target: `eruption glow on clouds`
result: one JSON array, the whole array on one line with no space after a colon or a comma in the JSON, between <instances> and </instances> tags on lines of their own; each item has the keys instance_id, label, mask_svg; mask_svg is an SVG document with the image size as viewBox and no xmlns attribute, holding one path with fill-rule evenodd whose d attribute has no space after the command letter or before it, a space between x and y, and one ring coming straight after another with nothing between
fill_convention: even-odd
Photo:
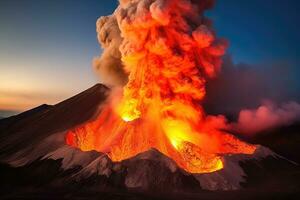
<instances>
[{"instance_id":1,"label":"eruption glow on clouds","mask_svg":"<svg viewBox=\"0 0 300 200\"><path fill-rule=\"evenodd\" d=\"M151 148L155 148L176 161L178 165L189 172L202 173L215 171L223 168L222 154L235 153L252 154L255 150L255 146L247 144L220 130L227 128L226 119L222 116L206 116L200 104L206 93L205 86L209 78L216 76L221 67L221 58L224 54L228 43L224 40L217 39L211 25L211 21L203 15L204 11L213 5L213 1L209 0L121 0L119 6L113 15L100 18L97 23L98 38L105 50L100 58L94 62L102 77L106 77L111 73L107 83L121 85L126 82L121 95L112 95L112 101L103 107L96 119L72 130L67 135L66 142L83 150L95 150L106 153L115 161L126 159Z\"/></svg>"},{"instance_id":2,"label":"eruption glow on clouds","mask_svg":"<svg viewBox=\"0 0 300 200\"><path fill-rule=\"evenodd\" d=\"M245 109L240 112L238 120L238 123L234 124L233 123L233 127L239 131L245 134L252 134L259 133L265 130L276 128L280 126L289 125L296 121L300 121L300 105L295 102L291 102L283 104L280 106L275 105L270 102L266 102L257 109Z\"/></svg>"}]
</instances>

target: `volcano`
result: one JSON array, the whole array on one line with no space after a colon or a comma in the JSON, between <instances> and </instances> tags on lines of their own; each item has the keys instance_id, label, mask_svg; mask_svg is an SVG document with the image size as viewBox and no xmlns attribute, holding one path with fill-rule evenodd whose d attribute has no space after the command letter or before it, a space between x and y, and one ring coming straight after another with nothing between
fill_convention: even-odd
<instances>
[{"instance_id":1,"label":"volcano","mask_svg":"<svg viewBox=\"0 0 300 200\"><path fill-rule=\"evenodd\" d=\"M250 155L244 154L228 154L222 157L224 165L222 169L214 172L206 173L191 173L181 168L174 160L153 148L121 161L114 161L105 153L94 151L82 151L66 144L65 140L67 132L88 122L95 120L107 101L110 89L103 85L99 84L73 97L54 106L44 105L12 117L0 120L0 126L1 140L0 144L1 176L1 196L6 197L47 197L60 198L68 194L70 198L79 197L96 198L100 196L111 199L134 199L145 198L154 199L159 198L178 199L191 199L203 197L211 199L231 199L232 195L245 195L250 199L254 198L275 197L286 195L293 197L299 192L299 165L280 155L290 156L286 148L291 148L291 144L278 146L278 139L274 141L264 138L252 138L253 141L275 148L279 155L266 147L258 145L254 153ZM294 160L299 161L295 157L291 156ZM291 142L296 140L291 138ZM155 191L155 195L151 192Z\"/></svg>"},{"instance_id":2,"label":"volcano","mask_svg":"<svg viewBox=\"0 0 300 200\"><path fill-rule=\"evenodd\" d=\"M203 104L207 91L207 83L218 75L222 66L222 59L228 46L227 40L218 37L212 25L212 21L205 16L205 11L211 8L214 0L120 0L117 9L110 15L99 18L96 24L98 40L104 50L101 56L95 59L94 65L100 76L101 80L106 86L99 84L84 92L54 106L44 105L11 118L1 120L0 125L0 158L5 175L3 189L8 190L18 184L21 191L32 190L34 195L40 195L47 191L52 198L57 198L57 190L64 196L80 192L76 196L97 194L93 198L101 194L112 195L118 194L121 199L134 198L133 193L152 199L159 197L182 199L206 197L213 198L222 198L237 194L249 197L264 196L268 190L275 198L281 192L294 195L298 190L296 179L298 172L298 164L264 146L260 145L259 138L252 143L249 137L247 142L239 137L243 134L234 134L230 124L224 115L208 115ZM275 176L280 170L285 172Z\"/></svg>"},{"instance_id":3,"label":"volcano","mask_svg":"<svg viewBox=\"0 0 300 200\"><path fill-rule=\"evenodd\" d=\"M135 0L129 1L125 0L121 2L112 15L100 17L97 22L98 39L104 50L103 54L96 61L96 67L100 72L101 77L114 77L103 74L103 71L117 71L128 79L123 84L113 85L109 100L95 119L69 131L66 136L66 143L83 151L89 151L93 150L105 153L112 160L116 162L126 160L152 148L156 149L176 162L178 166L188 172L202 174L223 170L226 154L238 154L253 155L259 147L244 142L224 131L228 126L226 118L222 115L214 116L206 114L202 104L206 94L206 86L208 81L217 75L220 70L222 62L222 57L225 53L228 43L225 39L218 38L209 19L203 13L212 6L213 1L159 0Z\"/></svg>"}]
</instances>

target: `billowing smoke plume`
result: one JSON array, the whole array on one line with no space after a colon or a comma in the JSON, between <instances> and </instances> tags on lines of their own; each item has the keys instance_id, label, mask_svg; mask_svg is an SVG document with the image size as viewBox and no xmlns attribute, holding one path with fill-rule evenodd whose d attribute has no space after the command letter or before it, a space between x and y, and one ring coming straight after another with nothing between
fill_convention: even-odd
<instances>
[{"instance_id":1,"label":"billowing smoke plume","mask_svg":"<svg viewBox=\"0 0 300 200\"><path fill-rule=\"evenodd\" d=\"M112 16L107 16L99 18L96 25L97 27L97 34L98 40L104 50L102 54L99 58L95 58L93 63L94 67L99 75L102 83L109 85L116 86L120 86L124 85L127 81L127 77L128 75L124 72L122 63L121 58L121 54L119 48L122 42L122 39L118 24L114 15L110 15Z\"/></svg>"},{"instance_id":2,"label":"billowing smoke plume","mask_svg":"<svg viewBox=\"0 0 300 200\"><path fill-rule=\"evenodd\" d=\"M289 125L297 121L300 121L300 104L293 102L285 103L279 106L276 105L270 102L266 102L256 109L247 109L240 111L237 123L233 124L233 128L239 132L249 135L259 133L263 131L275 128L282 126Z\"/></svg>"},{"instance_id":3,"label":"billowing smoke plume","mask_svg":"<svg viewBox=\"0 0 300 200\"><path fill-rule=\"evenodd\" d=\"M160 25L167 24L172 17L170 10L176 3L176 1L164 0L120 0L120 5L113 15L102 17L97 21L97 28L98 40L104 50L101 56L94 59L93 65L100 77L102 83L114 86L122 86L127 83L128 75L125 71L121 59L120 48L124 52L131 48L126 45L127 41L121 45L123 41L124 35L121 34L120 28L123 26L123 31L128 33L133 30L126 30L125 26L129 27L130 26L141 30L135 33L137 37L136 44L142 45L149 35L148 32L145 36L145 30L154 24L148 22L159 22L162 24ZM190 1L184 0L180 0L176 7L181 7L183 12L190 12L190 16L186 16L186 20L190 22L190 24L183 24L183 26L189 26L192 28L197 28L198 24L204 24L192 33L195 40L202 43L202 48L209 47L215 39L209 27L210 25L210 21L202 16L198 15L198 13L203 13L203 11L212 7L214 3L214 0L194 0ZM213 54L223 54L225 50L221 44L214 44L216 45L206 49L207 51ZM215 74L213 66L205 72L212 76ZM161 48L164 40L160 40L157 44L157 48ZM208 58L202 58L204 63L214 62ZM198 10L197 14L193 11ZM185 40L189 38L181 38ZM118 17L119 25L117 19Z\"/></svg>"},{"instance_id":4,"label":"billowing smoke plume","mask_svg":"<svg viewBox=\"0 0 300 200\"><path fill-rule=\"evenodd\" d=\"M219 58L225 51L226 44L221 40L216 40L209 20L199 13L212 6L215 1L207 0L182 0L178 1L164 0L120 0L120 5L113 15L99 18L97 25L98 40L104 50L101 56L94 61L94 65L103 83L115 86L123 86L131 80L129 87L134 86L130 91L141 91L146 92L147 88L136 87L134 79L140 78L133 73L133 77L127 77L133 71L132 67L140 65L135 63L148 59L146 64L157 65L158 59L153 57L144 58L145 52L165 58L166 62L171 60L169 54L174 58L181 58L168 63L173 66L172 70L165 71L165 76L172 80L172 73L176 73L177 82L170 83L171 90L164 87L166 97L170 95L175 91L181 90L192 95L194 99L202 100L205 95L204 85L208 84L205 108L212 114L238 114L241 109L238 122L234 127L245 133L254 133L295 121L298 116L296 108L292 113L291 107L297 108L296 103L283 105L277 108L270 104L264 104L255 110L264 99L270 99L275 102L286 102L291 99L297 89L289 86L294 85L288 66L279 64L268 66L251 66L244 64L234 64L229 56L225 57L222 71L215 80L206 82L207 77L213 77L219 72L220 62ZM189 78L184 76L179 79L175 70L180 69L190 70L197 64L204 66L199 72L205 79ZM181 51L188 51L192 40L196 41L198 47L204 50L200 53L195 50L188 59ZM176 9L181 10L185 23L179 25L183 20L178 20L172 11ZM170 20L174 21L172 26L183 29L171 31L171 28L164 29L159 27L169 26ZM192 91L194 87L199 92ZM251 108L251 110L242 110L245 108ZM158 76L157 80L163 81ZM193 86L189 87L189 81ZM154 73L149 71L149 75ZM190 71L186 74L191 75ZM282 77L290 77L285 79Z\"/></svg>"},{"instance_id":5,"label":"billowing smoke plume","mask_svg":"<svg viewBox=\"0 0 300 200\"><path fill-rule=\"evenodd\" d=\"M300 120L299 104L297 103L300 99L300 95L298 86L298 78L292 65L282 62L259 64L261 65L234 64L230 56L225 56L221 72L214 80L208 81L207 96L205 100L205 109L211 114L225 114L230 116L238 121L231 126L237 132L243 133L249 136L282 126L289 125Z\"/></svg>"},{"instance_id":6,"label":"billowing smoke plume","mask_svg":"<svg viewBox=\"0 0 300 200\"><path fill-rule=\"evenodd\" d=\"M107 153L115 162L126 159L154 147L164 154L172 158L180 166L190 172L199 173L216 171L223 167L223 161L219 155L228 153L249 154L254 153L256 147L243 142L231 135L220 130L227 128L226 119L222 116L206 116L201 104L206 94L206 83L219 73L222 62L222 57L225 53L228 44L225 40L217 38L210 21L204 15L205 10L213 5L213 0L120 0L120 4L113 15L100 19L97 24L99 41L105 49L103 54L96 65L103 79L110 74L113 78L107 80L110 84L121 85L126 81L125 74L128 73L128 81L123 88L123 94L115 106L109 105L103 108L97 119L67 133L67 143L85 150L95 150Z\"/></svg>"},{"instance_id":7,"label":"billowing smoke plume","mask_svg":"<svg viewBox=\"0 0 300 200\"><path fill-rule=\"evenodd\" d=\"M168 112L175 118L186 118L190 122L198 120L201 112L196 115L198 109L194 102L204 98L206 93L205 86L208 78L213 77L218 73L222 62L221 58L225 53L227 46L227 42L216 37L210 21L203 15L205 10L212 6L212 0L132 0L130 1L122 0L115 13L123 41L119 49L122 56L122 61L125 67L125 71L129 73L128 82L124 89L124 94L121 115L128 120L138 119L142 116L146 117L148 110L158 109L158 105L163 106L157 113ZM189 118L183 110L183 109L190 109Z\"/></svg>"}]
</instances>

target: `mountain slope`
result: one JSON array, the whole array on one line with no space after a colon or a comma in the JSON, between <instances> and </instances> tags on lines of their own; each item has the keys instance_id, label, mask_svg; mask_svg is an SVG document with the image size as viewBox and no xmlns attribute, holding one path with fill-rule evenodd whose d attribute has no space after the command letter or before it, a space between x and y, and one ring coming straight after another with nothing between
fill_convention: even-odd
<instances>
[{"instance_id":1,"label":"mountain slope","mask_svg":"<svg viewBox=\"0 0 300 200\"><path fill-rule=\"evenodd\" d=\"M158 194L179 192L183 193L190 192L199 194L205 190L236 190L244 188L248 190L263 190L267 188L271 192L286 191L297 194L297 181L299 177L299 166L289 162L268 149L258 145L257 150L254 155L227 155L223 157L225 168L219 171L207 174L190 174L179 168L174 161L153 148L121 162L112 162L107 155L95 151L85 152L65 145L65 132L91 119L99 112L108 95L109 89L99 84L73 97L54 106L44 105L18 115L0 121L0 172L4 174L0 186L4 193L11 188L17 187L23 190L24 187L32 187L35 192L37 186L50 191L54 188L58 188L65 193L86 190L90 192L125 191L137 191L145 193L152 191L158 192Z\"/></svg>"},{"instance_id":2,"label":"mountain slope","mask_svg":"<svg viewBox=\"0 0 300 200\"><path fill-rule=\"evenodd\" d=\"M10 155L20 150L29 146L33 146L44 139L55 133L67 130L92 118L95 113L99 110L99 106L105 101L109 90L105 85L98 84L93 87L73 97L53 106L43 105L18 115L5 119L0 120L0 158ZM31 149L27 150L31 152Z\"/></svg>"},{"instance_id":3,"label":"mountain slope","mask_svg":"<svg viewBox=\"0 0 300 200\"><path fill-rule=\"evenodd\" d=\"M300 130L300 124L299 122L289 126L285 126L275 129L270 130L263 133L257 134L253 137L248 139L248 141L254 143L258 143L268 147L275 151L277 153L289 159L298 163L300 163Z\"/></svg>"}]
</instances>

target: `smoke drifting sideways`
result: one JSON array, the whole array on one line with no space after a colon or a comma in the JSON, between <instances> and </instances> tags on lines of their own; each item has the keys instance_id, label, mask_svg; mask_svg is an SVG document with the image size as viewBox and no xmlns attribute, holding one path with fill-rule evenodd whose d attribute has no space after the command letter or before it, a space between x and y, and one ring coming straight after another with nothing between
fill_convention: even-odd
<instances>
[{"instance_id":1,"label":"smoke drifting sideways","mask_svg":"<svg viewBox=\"0 0 300 200\"><path fill-rule=\"evenodd\" d=\"M216 78L207 83L207 96L204 103L206 111L211 114L225 114L238 122L230 124L231 129L233 129L237 132L243 133L248 136L255 134L261 133L266 130L273 129L282 126L287 126L296 122L300 122L300 103L296 103L300 101L299 84L295 71L294 66L288 63L269 63L257 65L239 64L234 64L230 55L226 55L223 60L222 70Z\"/></svg>"},{"instance_id":2,"label":"smoke drifting sideways","mask_svg":"<svg viewBox=\"0 0 300 200\"><path fill-rule=\"evenodd\" d=\"M232 116L238 120L238 123L233 123L227 126L246 134L252 134L283 125L287 125L299 119L298 109L291 108L298 108L299 104L294 102L290 103L283 103L300 99L300 95L297 96L297 90L290 85L295 85L291 79L292 75L287 65L278 64L270 66L252 66L245 64L234 64L230 56L225 56L221 72L213 79L207 82L207 95L204 101L204 107L208 114L221 116L223 114ZM103 49L101 56L95 58L93 64L96 71L100 77L101 82L106 85L113 87L124 87L128 81L128 75L122 63L122 56L120 50L123 40L117 19L115 13L111 15L99 18L97 22L97 34L98 40ZM213 1L202 0L203 4L213 7ZM267 99L270 103L261 103ZM251 123L251 127L245 125ZM157 0L159 6L161 1ZM146 3L151 1L142 1ZM282 105L277 108L276 105ZM159 15L164 13L156 13ZM163 15L159 18L163 19Z\"/></svg>"},{"instance_id":3,"label":"smoke drifting sideways","mask_svg":"<svg viewBox=\"0 0 300 200\"><path fill-rule=\"evenodd\" d=\"M231 128L240 133L245 133L243 134L250 135L260 133L266 130L273 129L277 128L281 126L287 126L292 124L295 122L300 121L300 104L293 102L284 103L280 105L276 105L271 102L266 102L260 106L256 109L245 109L240 111L237 123L232 124Z\"/></svg>"}]
</instances>

